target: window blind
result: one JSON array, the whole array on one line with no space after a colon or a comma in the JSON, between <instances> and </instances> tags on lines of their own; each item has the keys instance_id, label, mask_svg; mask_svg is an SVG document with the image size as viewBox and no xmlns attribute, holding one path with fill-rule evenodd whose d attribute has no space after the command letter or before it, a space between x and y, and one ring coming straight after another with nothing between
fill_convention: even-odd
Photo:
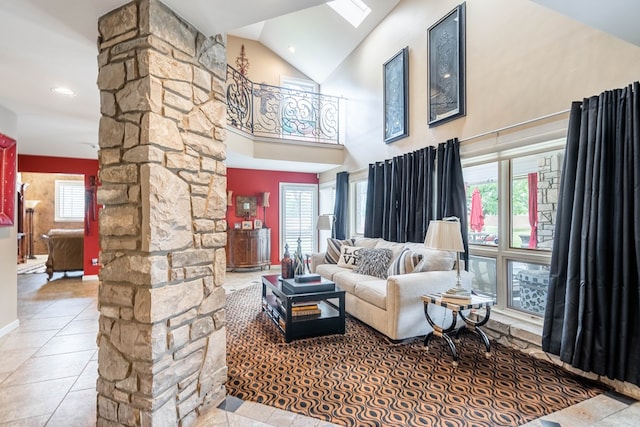
<instances>
[{"instance_id":1,"label":"window blind","mask_svg":"<svg viewBox=\"0 0 640 427\"><path fill-rule=\"evenodd\" d=\"M83 221L85 209L84 185L84 181L70 181L56 180L55 183L56 198L55 203L55 221Z\"/></svg>"},{"instance_id":2,"label":"window blind","mask_svg":"<svg viewBox=\"0 0 640 427\"><path fill-rule=\"evenodd\" d=\"M282 254L284 250L285 243L289 245L289 250L292 255L297 248L297 244L298 238L300 238L302 251L303 254L311 253L317 250L317 233L315 229L315 224L317 217L317 185L286 184L282 184L281 189L281 230Z\"/></svg>"}]
</instances>

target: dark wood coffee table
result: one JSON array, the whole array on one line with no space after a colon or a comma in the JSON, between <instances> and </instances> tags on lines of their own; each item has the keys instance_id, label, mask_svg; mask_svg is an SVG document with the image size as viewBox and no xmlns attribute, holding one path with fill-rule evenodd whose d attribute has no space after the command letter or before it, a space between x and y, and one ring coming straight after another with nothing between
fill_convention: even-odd
<instances>
[{"instance_id":1,"label":"dark wood coffee table","mask_svg":"<svg viewBox=\"0 0 640 427\"><path fill-rule=\"evenodd\" d=\"M262 308L283 334L287 343L297 339L334 334L345 334L345 292L337 287L332 291L303 293L304 294L291 294L284 291L280 275L263 275L262 280ZM317 304L319 314L296 316L292 315L292 307L306 304Z\"/></svg>"}]
</instances>

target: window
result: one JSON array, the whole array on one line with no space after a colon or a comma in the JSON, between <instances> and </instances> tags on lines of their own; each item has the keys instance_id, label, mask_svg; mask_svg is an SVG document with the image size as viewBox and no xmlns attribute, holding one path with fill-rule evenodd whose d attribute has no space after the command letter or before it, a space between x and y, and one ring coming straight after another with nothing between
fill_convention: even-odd
<instances>
[{"instance_id":1,"label":"window","mask_svg":"<svg viewBox=\"0 0 640 427\"><path fill-rule=\"evenodd\" d=\"M60 222L71 222L84 221L85 205L85 194L84 181L55 180L55 221Z\"/></svg>"},{"instance_id":2,"label":"window","mask_svg":"<svg viewBox=\"0 0 640 427\"><path fill-rule=\"evenodd\" d=\"M315 227L318 215L317 202L317 196L318 192L317 185L309 184L290 184L280 183L280 214L281 222L280 227L281 233L280 240L281 244L280 253L281 258L284 252L284 245L288 244L290 254L296 251L298 243L298 239L300 239L303 254L311 253L317 250L317 231Z\"/></svg>"},{"instance_id":3,"label":"window","mask_svg":"<svg viewBox=\"0 0 640 427\"><path fill-rule=\"evenodd\" d=\"M282 98L280 102L281 114L282 134L287 136L306 137L312 138L316 136L318 108L317 84L313 81L288 77L281 78Z\"/></svg>"},{"instance_id":4,"label":"window","mask_svg":"<svg viewBox=\"0 0 640 427\"><path fill-rule=\"evenodd\" d=\"M558 199L562 160L562 151L546 152L512 159L510 168L511 174L511 224L512 228L510 246L517 248L551 251L553 241L553 235Z\"/></svg>"},{"instance_id":5,"label":"window","mask_svg":"<svg viewBox=\"0 0 640 427\"><path fill-rule=\"evenodd\" d=\"M498 189L498 162L492 162L490 163L464 168L463 173L466 189L467 190L468 240L470 244L479 245L497 245L499 240Z\"/></svg>"},{"instance_id":6,"label":"window","mask_svg":"<svg viewBox=\"0 0 640 427\"><path fill-rule=\"evenodd\" d=\"M334 208L335 200L335 184L321 184L319 190L319 215L328 215L331 222L333 219ZM322 252L326 251L327 243L327 238L331 238L331 230L318 230L318 236L319 240L318 245L318 251Z\"/></svg>"},{"instance_id":7,"label":"window","mask_svg":"<svg viewBox=\"0 0 640 427\"><path fill-rule=\"evenodd\" d=\"M362 0L334 0L326 3L355 28L358 28L371 11L371 10Z\"/></svg>"},{"instance_id":8,"label":"window","mask_svg":"<svg viewBox=\"0 0 640 427\"><path fill-rule=\"evenodd\" d=\"M547 294L547 290L549 282L549 265L525 262L509 261L508 266L509 292L509 298L510 306L519 310L528 312L534 315L544 315L546 304Z\"/></svg>"},{"instance_id":9,"label":"window","mask_svg":"<svg viewBox=\"0 0 640 427\"><path fill-rule=\"evenodd\" d=\"M351 207L352 214L349 216L352 218L351 225L352 234L359 235L364 235L365 220L367 191L368 181L366 180L362 180L352 183Z\"/></svg>"},{"instance_id":10,"label":"window","mask_svg":"<svg viewBox=\"0 0 640 427\"><path fill-rule=\"evenodd\" d=\"M469 270L473 275L473 288L477 293L497 298L498 306L523 312L539 318L544 315L549 274L549 269L561 173L563 150L558 150L559 146L564 145L564 140L555 140L498 152L491 156L477 159L465 158L463 170L467 194L469 232Z\"/></svg>"}]
</instances>

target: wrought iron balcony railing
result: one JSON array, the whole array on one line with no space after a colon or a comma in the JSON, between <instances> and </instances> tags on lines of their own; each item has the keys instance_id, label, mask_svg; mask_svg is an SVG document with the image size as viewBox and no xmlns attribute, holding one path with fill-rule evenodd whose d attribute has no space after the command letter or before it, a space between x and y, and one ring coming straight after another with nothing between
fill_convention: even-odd
<instances>
[{"instance_id":1,"label":"wrought iron balcony railing","mask_svg":"<svg viewBox=\"0 0 640 427\"><path fill-rule=\"evenodd\" d=\"M339 144L339 98L332 96L263 84L255 84L228 64L227 69L227 118L228 124L242 131L258 136L275 137L279 138Z\"/></svg>"}]
</instances>

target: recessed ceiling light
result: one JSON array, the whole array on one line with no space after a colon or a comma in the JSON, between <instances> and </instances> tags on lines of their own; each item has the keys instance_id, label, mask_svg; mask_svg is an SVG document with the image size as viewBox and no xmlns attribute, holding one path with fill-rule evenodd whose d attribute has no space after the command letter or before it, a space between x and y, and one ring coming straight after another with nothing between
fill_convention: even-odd
<instances>
[{"instance_id":1,"label":"recessed ceiling light","mask_svg":"<svg viewBox=\"0 0 640 427\"><path fill-rule=\"evenodd\" d=\"M68 96L75 96L75 92L70 89L63 87L55 87L51 90L55 93Z\"/></svg>"},{"instance_id":2,"label":"recessed ceiling light","mask_svg":"<svg viewBox=\"0 0 640 427\"><path fill-rule=\"evenodd\" d=\"M371 9L361 0L335 0L326 3L333 9L356 28L359 26L371 11Z\"/></svg>"},{"instance_id":3,"label":"recessed ceiling light","mask_svg":"<svg viewBox=\"0 0 640 427\"><path fill-rule=\"evenodd\" d=\"M288 51L291 53L295 53L295 46L291 45L288 46Z\"/></svg>"}]
</instances>

